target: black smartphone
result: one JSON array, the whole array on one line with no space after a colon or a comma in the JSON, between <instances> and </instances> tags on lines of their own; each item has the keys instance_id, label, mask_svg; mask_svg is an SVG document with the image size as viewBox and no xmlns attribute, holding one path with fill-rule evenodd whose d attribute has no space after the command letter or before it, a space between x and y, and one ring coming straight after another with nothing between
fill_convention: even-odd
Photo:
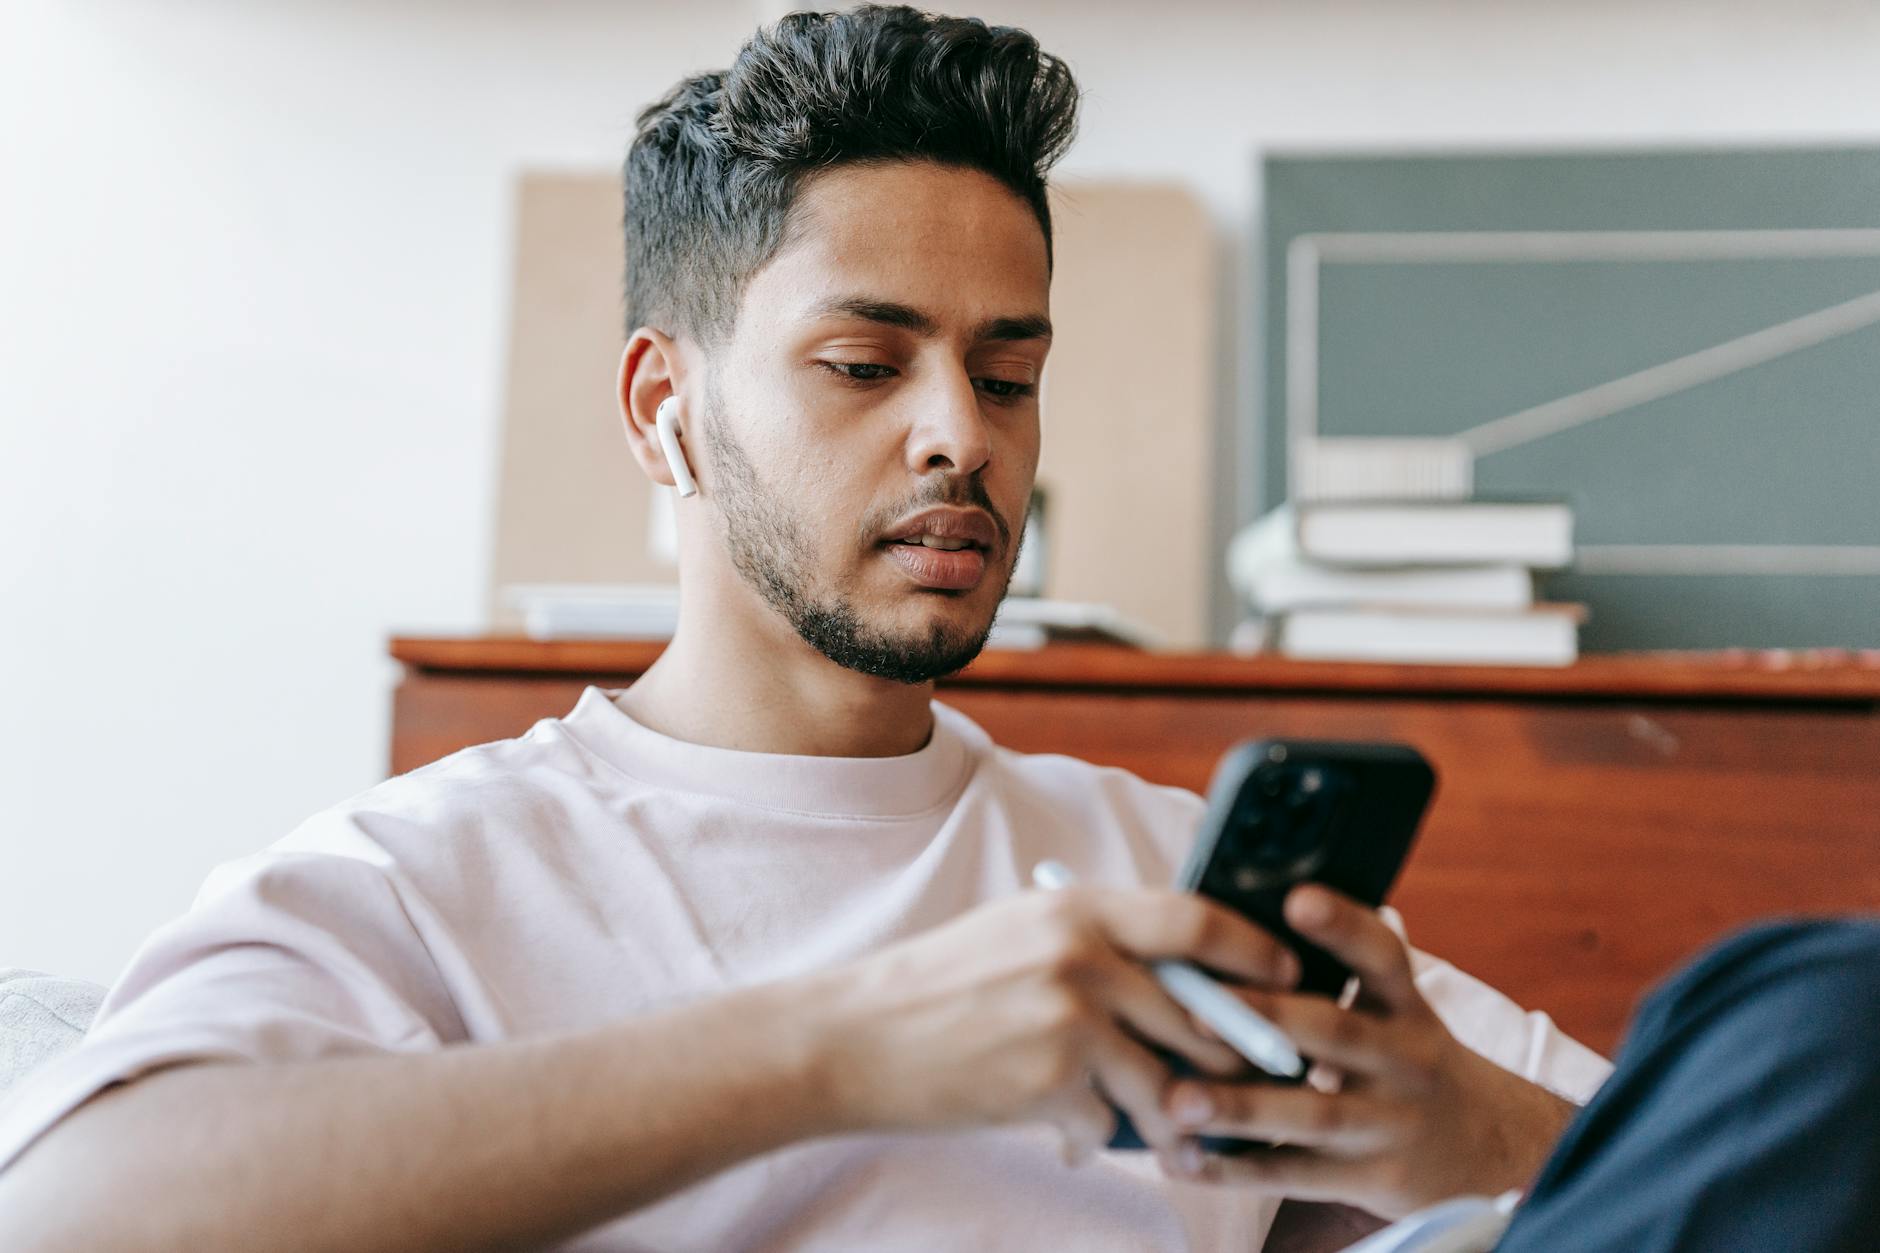
<instances>
[{"instance_id":1,"label":"black smartphone","mask_svg":"<svg viewBox=\"0 0 1880 1253\"><path fill-rule=\"evenodd\" d=\"M1213 898L1249 918L1291 947L1301 960L1300 991L1339 997L1351 973L1337 958L1300 937L1283 919L1285 895L1298 883L1317 882L1374 907L1382 904L1406 859L1435 787L1435 772L1416 749L1398 744L1268 739L1240 744L1227 753L1215 771L1201 828L1176 886ZM1126 1117L1120 1114L1110 1148L1145 1147ZM1204 1137L1203 1148L1228 1155L1254 1146L1249 1142ZM1303 1081L1263 1076L1257 1082L1294 1083ZM1191 1073L1180 1058L1169 1058L1179 1072Z\"/></svg>"}]
</instances>

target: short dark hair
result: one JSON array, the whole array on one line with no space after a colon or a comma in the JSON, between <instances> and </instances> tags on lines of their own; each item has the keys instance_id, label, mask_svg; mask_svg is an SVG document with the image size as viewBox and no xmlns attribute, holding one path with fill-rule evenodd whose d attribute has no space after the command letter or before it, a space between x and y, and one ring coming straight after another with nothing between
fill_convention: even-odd
<instances>
[{"instance_id":1,"label":"short dark hair","mask_svg":"<svg viewBox=\"0 0 1880 1253\"><path fill-rule=\"evenodd\" d=\"M917 160L983 171L1027 201L1042 228L1049 257L1051 228L1045 178L1074 136L1078 91L1070 69L1023 30L895 6L865 5L848 12L794 13L757 32L729 69L688 78L643 113L624 168L627 324L708 338L730 333L747 279L775 255L785 238L794 201L807 176L842 165Z\"/></svg>"}]
</instances>

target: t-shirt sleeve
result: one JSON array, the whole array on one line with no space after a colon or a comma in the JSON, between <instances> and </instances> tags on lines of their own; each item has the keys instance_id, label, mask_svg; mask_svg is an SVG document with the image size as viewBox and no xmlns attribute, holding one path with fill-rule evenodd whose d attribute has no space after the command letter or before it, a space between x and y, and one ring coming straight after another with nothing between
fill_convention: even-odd
<instances>
[{"instance_id":1,"label":"t-shirt sleeve","mask_svg":"<svg viewBox=\"0 0 1880 1253\"><path fill-rule=\"evenodd\" d=\"M1598 1053L1565 1034L1545 1012L1525 1010L1501 992L1439 958L1411 948L1412 967L1416 986L1450 1031L1461 1042L1493 1062L1575 1103L1585 1104L1610 1075L1613 1065ZM1393 929L1403 936L1402 919L1388 907L1382 912Z\"/></svg>"},{"instance_id":2,"label":"t-shirt sleeve","mask_svg":"<svg viewBox=\"0 0 1880 1253\"><path fill-rule=\"evenodd\" d=\"M270 851L216 869L189 913L158 930L143 944L110 992L84 1042L32 1072L0 1100L0 1169L71 1111L104 1088L171 1064L189 1061L291 1062L358 1053L428 1050L464 1036L461 1022L389 872L360 858L302 851Z\"/></svg>"}]
</instances>

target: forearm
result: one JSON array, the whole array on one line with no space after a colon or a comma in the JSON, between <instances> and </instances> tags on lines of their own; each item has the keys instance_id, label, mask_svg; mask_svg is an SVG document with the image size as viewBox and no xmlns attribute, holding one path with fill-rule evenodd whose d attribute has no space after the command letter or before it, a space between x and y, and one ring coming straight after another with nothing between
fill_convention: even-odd
<instances>
[{"instance_id":1,"label":"forearm","mask_svg":"<svg viewBox=\"0 0 1880 1253\"><path fill-rule=\"evenodd\" d=\"M574 1035L422 1054L339 1059L287 1065L202 1064L163 1071L94 1099L46 1135L0 1178L0 1224L12 1249L228 1247L469 1250L541 1247L656 1200L746 1158L835 1127L813 1082L816 1030L787 986L743 992L681 1010Z\"/></svg>"}]
</instances>

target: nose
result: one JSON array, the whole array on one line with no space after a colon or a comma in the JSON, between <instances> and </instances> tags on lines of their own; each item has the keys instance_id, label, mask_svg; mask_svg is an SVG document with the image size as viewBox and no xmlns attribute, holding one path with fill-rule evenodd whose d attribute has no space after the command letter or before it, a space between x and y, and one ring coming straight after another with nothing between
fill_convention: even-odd
<instances>
[{"instance_id":1,"label":"nose","mask_svg":"<svg viewBox=\"0 0 1880 1253\"><path fill-rule=\"evenodd\" d=\"M934 379L932 388L918 398L916 416L907 444L909 467L918 475L941 469L963 474L976 473L989 462L992 450L991 432L983 414L981 397L965 369L950 369Z\"/></svg>"}]
</instances>

